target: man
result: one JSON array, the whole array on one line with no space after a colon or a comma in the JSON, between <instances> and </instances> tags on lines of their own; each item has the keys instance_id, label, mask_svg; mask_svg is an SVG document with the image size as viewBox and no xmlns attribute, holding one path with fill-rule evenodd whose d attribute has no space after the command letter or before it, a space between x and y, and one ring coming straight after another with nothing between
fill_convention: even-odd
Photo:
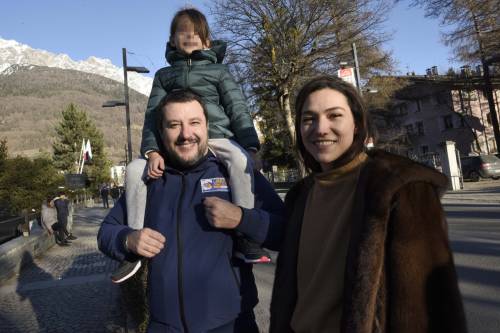
<instances>
[{"instance_id":1,"label":"man","mask_svg":"<svg viewBox=\"0 0 500 333\"><path fill-rule=\"evenodd\" d=\"M105 183L104 182L101 186L100 193L102 200L103 204L103 208L109 208L109 203L108 199L109 191L109 186Z\"/></svg>"},{"instance_id":2,"label":"man","mask_svg":"<svg viewBox=\"0 0 500 333\"><path fill-rule=\"evenodd\" d=\"M56 209L57 213L57 220L56 231L58 235L59 245L69 245L71 240L75 240L78 238L71 234L68 230L69 203L69 201L66 196L64 192L60 192L58 196L53 199L53 205Z\"/></svg>"},{"instance_id":3,"label":"man","mask_svg":"<svg viewBox=\"0 0 500 333\"><path fill-rule=\"evenodd\" d=\"M101 226L98 236L98 244L101 251L118 260L134 261L140 256L150 258L148 280L150 320L148 332L258 332L253 309L258 301L252 266L232 257L233 238L234 230L272 249L278 249L284 225L283 203L261 174L255 174L255 193L256 201L254 209L241 208L230 203L231 190L228 186L226 170L208 149L208 131L206 113L201 99L189 91L177 91L165 96L158 108L160 135L163 145L166 167L162 177L149 183L144 228L137 231L126 226L126 201L122 195Z\"/></svg>"}]
</instances>

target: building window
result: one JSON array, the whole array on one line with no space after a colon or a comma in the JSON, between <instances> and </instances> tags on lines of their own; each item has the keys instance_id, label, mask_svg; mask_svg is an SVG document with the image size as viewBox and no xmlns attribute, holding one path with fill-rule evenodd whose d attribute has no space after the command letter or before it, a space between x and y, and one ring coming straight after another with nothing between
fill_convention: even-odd
<instances>
[{"instance_id":1,"label":"building window","mask_svg":"<svg viewBox=\"0 0 500 333\"><path fill-rule=\"evenodd\" d=\"M416 103L417 107L416 111L419 112L421 112L422 109L421 100L417 100Z\"/></svg>"},{"instance_id":2,"label":"building window","mask_svg":"<svg viewBox=\"0 0 500 333\"><path fill-rule=\"evenodd\" d=\"M444 127L445 130L454 128L453 123L453 119L452 115L447 115L443 117Z\"/></svg>"},{"instance_id":3,"label":"building window","mask_svg":"<svg viewBox=\"0 0 500 333\"><path fill-rule=\"evenodd\" d=\"M422 147L421 145L421 152L423 155L428 153L429 151L429 147L427 145L423 145Z\"/></svg>"},{"instance_id":4,"label":"building window","mask_svg":"<svg viewBox=\"0 0 500 333\"><path fill-rule=\"evenodd\" d=\"M491 126L492 125L492 121L491 114L489 111L486 115L486 117L487 125Z\"/></svg>"},{"instance_id":5,"label":"building window","mask_svg":"<svg viewBox=\"0 0 500 333\"><path fill-rule=\"evenodd\" d=\"M405 104L401 104L399 107L399 111L401 115L406 115L407 113L407 105Z\"/></svg>"},{"instance_id":6,"label":"building window","mask_svg":"<svg viewBox=\"0 0 500 333\"><path fill-rule=\"evenodd\" d=\"M444 105L448 103L448 94L445 92L441 92L436 95L436 100L439 105Z\"/></svg>"},{"instance_id":7,"label":"building window","mask_svg":"<svg viewBox=\"0 0 500 333\"><path fill-rule=\"evenodd\" d=\"M409 135L413 135L414 133L414 131L413 124L410 124L405 126L407 134Z\"/></svg>"},{"instance_id":8,"label":"building window","mask_svg":"<svg viewBox=\"0 0 500 333\"><path fill-rule=\"evenodd\" d=\"M425 133L424 129L424 125L422 121L416 123L417 133L419 135L424 135Z\"/></svg>"}]
</instances>

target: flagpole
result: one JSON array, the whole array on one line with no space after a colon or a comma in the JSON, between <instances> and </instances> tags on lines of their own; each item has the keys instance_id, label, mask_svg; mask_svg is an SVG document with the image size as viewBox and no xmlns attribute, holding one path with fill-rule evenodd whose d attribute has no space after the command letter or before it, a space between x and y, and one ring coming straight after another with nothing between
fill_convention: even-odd
<instances>
[{"instance_id":1,"label":"flagpole","mask_svg":"<svg viewBox=\"0 0 500 333\"><path fill-rule=\"evenodd\" d=\"M80 173L79 171L80 169L80 165L82 161L85 147L85 139L82 139L82 146L80 151L78 163L78 167L77 172Z\"/></svg>"},{"instance_id":2,"label":"flagpole","mask_svg":"<svg viewBox=\"0 0 500 333\"><path fill-rule=\"evenodd\" d=\"M85 140L84 138L82 144L82 148L81 161L79 167L79 174L82 174L83 170L83 166L85 161Z\"/></svg>"}]
</instances>

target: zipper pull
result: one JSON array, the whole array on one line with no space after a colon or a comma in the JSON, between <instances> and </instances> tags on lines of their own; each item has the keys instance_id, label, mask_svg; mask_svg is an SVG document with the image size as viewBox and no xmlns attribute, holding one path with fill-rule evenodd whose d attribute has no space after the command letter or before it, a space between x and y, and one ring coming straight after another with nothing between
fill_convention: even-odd
<instances>
[{"instance_id":1,"label":"zipper pull","mask_svg":"<svg viewBox=\"0 0 500 333\"><path fill-rule=\"evenodd\" d=\"M191 67L191 62L192 62L191 58L188 58L188 66Z\"/></svg>"}]
</instances>

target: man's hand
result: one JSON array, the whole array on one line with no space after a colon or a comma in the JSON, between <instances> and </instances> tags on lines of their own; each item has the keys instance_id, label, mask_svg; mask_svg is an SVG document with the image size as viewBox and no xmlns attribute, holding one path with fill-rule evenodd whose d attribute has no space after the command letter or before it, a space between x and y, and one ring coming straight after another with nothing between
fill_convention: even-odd
<instances>
[{"instance_id":1,"label":"man's hand","mask_svg":"<svg viewBox=\"0 0 500 333\"><path fill-rule=\"evenodd\" d=\"M163 157L157 152L152 151L148 155L148 176L151 178L156 179L162 176L165 165Z\"/></svg>"},{"instance_id":2,"label":"man's hand","mask_svg":"<svg viewBox=\"0 0 500 333\"><path fill-rule=\"evenodd\" d=\"M127 236L127 244L128 250L134 253L147 258L151 258L158 254L164 247L165 241L165 237L160 233L156 231L149 228L144 228L139 230L134 231Z\"/></svg>"},{"instance_id":3,"label":"man's hand","mask_svg":"<svg viewBox=\"0 0 500 333\"><path fill-rule=\"evenodd\" d=\"M254 170L261 170L262 168L262 162L259 157L257 152L253 150L247 150L247 152L251 159L252 159L253 165Z\"/></svg>"},{"instance_id":4,"label":"man's hand","mask_svg":"<svg viewBox=\"0 0 500 333\"><path fill-rule=\"evenodd\" d=\"M242 216L242 211L240 207L235 205L230 202L220 198L216 197L207 197L203 202L205 209L205 214L209 222L212 226L216 228L229 229L234 229L240 224Z\"/></svg>"}]
</instances>

